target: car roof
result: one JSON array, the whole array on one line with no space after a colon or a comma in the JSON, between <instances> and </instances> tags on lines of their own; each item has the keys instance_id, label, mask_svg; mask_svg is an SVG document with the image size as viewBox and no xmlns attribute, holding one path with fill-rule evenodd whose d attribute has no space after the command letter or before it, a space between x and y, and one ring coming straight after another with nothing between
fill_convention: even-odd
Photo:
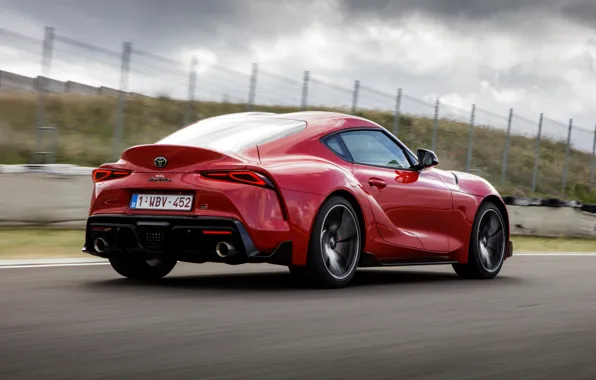
<instances>
[{"instance_id":1,"label":"car roof","mask_svg":"<svg viewBox=\"0 0 596 380\"><path fill-rule=\"evenodd\" d=\"M296 112L284 113L262 112L248 112L234 113L217 116L214 118L254 118L252 117L261 118L281 119L303 121L307 123L307 125L316 121L321 121L327 119L355 119L365 121L369 123L376 124L368 120L361 117L339 112L325 111L300 111Z\"/></svg>"}]
</instances>

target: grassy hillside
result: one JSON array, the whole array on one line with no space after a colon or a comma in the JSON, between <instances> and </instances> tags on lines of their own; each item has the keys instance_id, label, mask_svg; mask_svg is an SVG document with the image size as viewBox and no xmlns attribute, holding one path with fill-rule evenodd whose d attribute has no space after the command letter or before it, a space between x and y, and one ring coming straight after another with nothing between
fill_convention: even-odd
<instances>
[{"instance_id":1,"label":"grassy hillside","mask_svg":"<svg viewBox=\"0 0 596 380\"><path fill-rule=\"evenodd\" d=\"M565 146L563 142L542 141L538 194L530 194L534 158L535 140L520 136L512 136L510 150L507 183L500 185L501 165L505 140L505 132L480 126L475 129L472 165L476 173L492 181L503 194L516 195L561 196L561 188ZM59 131L57 162L95 166L115 159L112 153L112 138L116 115L116 99L107 97L56 95L48 97L47 116L48 122L57 124ZM0 164L29 163L35 148L35 132L37 97L33 94L0 94ZM128 97L125 111L123 148L137 144L150 143L183 126L187 103L165 98ZM448 120L440 120L436 152L440 161L439 168L465 170L469 125ZM596 203L596 192L590 193L587 189L590 155L585 153L573 150L570 158L566 197ZM402 116L400 120L399 138L414 150L420 147L430 148L433 124L431 119ZM194 110L196 119L228 113L246 111L246 106L242 104L208 103L196 103ZM393 114L384 112L366 111L359 114L391 129L393 122ZM299 109L290 107L257 107L256 110L276 112L293 112Z\"/></svg>"}]
</instances>

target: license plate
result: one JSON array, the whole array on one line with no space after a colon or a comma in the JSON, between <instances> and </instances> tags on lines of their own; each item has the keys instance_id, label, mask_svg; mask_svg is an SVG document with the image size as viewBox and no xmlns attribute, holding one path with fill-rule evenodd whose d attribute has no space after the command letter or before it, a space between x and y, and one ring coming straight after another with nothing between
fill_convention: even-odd
<instances>
[{"instance_id":1,"label":"license plate","mask_svg":"<svg viewBox=\"0 0 596 380\"><path fill-rule=\"evenodd\" d=\"M147 194L133 194L131 199L130 206L131 209L163 210L171 210L188 211L192 209L193 200L193 196L189 195L169 195Z\"/></svg>"}]
</instances>

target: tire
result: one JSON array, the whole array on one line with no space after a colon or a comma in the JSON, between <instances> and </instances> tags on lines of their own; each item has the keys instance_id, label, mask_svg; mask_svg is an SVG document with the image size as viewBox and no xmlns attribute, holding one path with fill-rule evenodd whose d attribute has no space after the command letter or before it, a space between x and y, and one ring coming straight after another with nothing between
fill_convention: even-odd
<instances>
[{"instance_id":1,"label":"tire","mask_svg":"<svg viewBox=\"0 0 596 380\"><path fill-rule=\"evenodd\" d=\"M176 265L177 261L173 259L165 258L150 260L146 260L142 258L131 256L119 256L110 258L109 260L112 267L117 273L126 278L138 280L155 280L160 279L169 274Z\"/></svg>"},{"instance_id":2,"label":"tire","mask_svg":"<svg viewBox=\"0 0 596 380\"><path fill-rule=\"evenodd\" d=\"M312 284L307 280L308 278L307 268L306 266L302 266L290 265L288 268L291 276L296 285L303 286L308 286Z\"/></svg>"},{"instance_id":3,"label":"tire","mask_svg":"<svg viewBox=\"0 0 596 380\"><path fill-rule=\"evenodd\" d=\"M491 279L497 276L501 270L506 256L508 244L506 237L506 228L503 216L498 208L492 203L486 202L481 205L477 212L472 228L469 250L468 264L454 264L453 267L455 271L460 277L470 279ZM487 256L490 260L486 260Z\"/></svg>"},{"instance_id":4,"label":"tire","mask_svg":"<svg viewBox=\"0 0 596 380\"><path fill-rule=\"evenodd\" d=\"M302 277L305 275L306 271L306 267L304 266L300 266L290 265L288 268L291 274L292 275L296 277Z\"/></svg>"},{"instance_id":5,"label":"tire","mask_svg":"<svg viewBox=\"0 0 596 380\"><path fill-rule=\"evenodd\" d=\"M361 255L362 245L362 233L357 214L350 202L340 196L333 196L323 203L314 221L311 233L306 267L290 267L290 273L311 285L327 288L338 288L346 286L350 283L357 269Z\"/></svg>"}]
</instances>

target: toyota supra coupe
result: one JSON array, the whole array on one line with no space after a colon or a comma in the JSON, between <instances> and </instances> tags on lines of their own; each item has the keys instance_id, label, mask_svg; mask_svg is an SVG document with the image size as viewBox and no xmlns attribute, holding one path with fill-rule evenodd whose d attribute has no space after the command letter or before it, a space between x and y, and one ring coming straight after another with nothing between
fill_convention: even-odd
<instances>
[{"instance_id":1,"label":"toyota supra coupe","mask_svg":"<svg viewBox=\"0 0 596 380\"><path fill-rule=\"evenodd\" d=\"M93 171L93 188L83 251L109 260L114 270L123 277L150 280L165 277L179 261L194 263L216 262L229 264L266 263L287 266L292 275L317 286L338 287L349 285L358 267L374 267L439 264L451 265L461 278L493 279L513 252L507 208L498 192L489 182L473 174L437 169L438 158L431 150L419 149L415 154L385 128L365 118L330 112L300 112L283 114L247 112L207 118L174 132L156 143L131 147L124 151L117 162L103 165Z\"/></svg>"}]
</instances>

